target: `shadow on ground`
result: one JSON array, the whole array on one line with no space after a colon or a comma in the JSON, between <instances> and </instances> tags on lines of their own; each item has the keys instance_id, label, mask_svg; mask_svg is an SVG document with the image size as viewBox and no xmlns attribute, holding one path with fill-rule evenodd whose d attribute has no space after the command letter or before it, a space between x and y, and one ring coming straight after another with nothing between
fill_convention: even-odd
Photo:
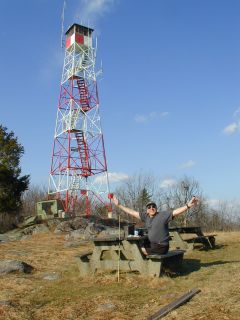
<instances>
[{"instance_id":1,"label":"shadow on ground","mask_svg":"<svg viewBox=\"0 0 240 320\"><path fill-rule=\"evenodd\" d=\"M201 262L201 260L197 259L184 259L181 272L177 275L180 276L185 276L191 273L199 270L202 268L207 268L209 267L221 265L233 263L240 263L240 261L225 261L219 260L211 262L205 263Z\"/></svg>"},{"instance_id":2,"label":"shadow on ground","mask_svg":"<svg viewBox=\"0 0 240 320\"><path fill-rule=\"evenodd\" d=\"M199 251L208 251L220 249L227 247L229 245L221 244L222 245L219 244L217 245L215 245L214 248L210 248L202 247L198 248Z\"/></svg>"}]
</instances>

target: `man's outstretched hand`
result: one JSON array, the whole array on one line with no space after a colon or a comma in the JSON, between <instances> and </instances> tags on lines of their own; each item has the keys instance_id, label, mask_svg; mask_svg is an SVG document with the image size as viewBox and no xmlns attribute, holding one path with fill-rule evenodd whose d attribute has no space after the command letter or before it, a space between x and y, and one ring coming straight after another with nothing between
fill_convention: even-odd
<instances>
[{"instance_id":1,"label":"man's outstretched hand","mask_svg":"<svg viewBox=\"0 0 240 320\"><path fill-rule=\"evenodd\" d=\"M199 204L200 203L200 199L194 196L193 198L192 196L192 198L187 204L188 207L191 208L194 206Z\"/></svg>"}]
</instances>

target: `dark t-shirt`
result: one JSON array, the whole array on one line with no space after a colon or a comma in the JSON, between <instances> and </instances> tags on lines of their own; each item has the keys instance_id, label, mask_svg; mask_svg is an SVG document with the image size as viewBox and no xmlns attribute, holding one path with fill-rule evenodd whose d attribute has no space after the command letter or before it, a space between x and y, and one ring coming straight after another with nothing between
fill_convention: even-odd
<instances>
[{"instance_id":1,"label":"dark t-shirt","mask_svg":"<svg viewBox=\"0 0 240 320\"><path fill-rule=\"evenodd\" d=\"M148 233L148 237L151 243L166 244L170 243L169 242L169 234L168 223L173 219L172 212L164 211L160 211L162 212L158 212L152 217L151 217L145 213L140 213L140 218L145 224L146 229L147 227Z\"/></svg>"}]
</instances>

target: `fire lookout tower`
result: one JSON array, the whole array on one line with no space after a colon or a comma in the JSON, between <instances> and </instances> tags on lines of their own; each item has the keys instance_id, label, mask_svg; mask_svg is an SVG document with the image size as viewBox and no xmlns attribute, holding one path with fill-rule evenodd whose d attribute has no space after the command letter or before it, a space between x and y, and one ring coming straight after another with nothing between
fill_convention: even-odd
<instances>
[{"instance_id":1,"label":"fire lookout tower","mask_svg":"<svg viewBox=\"0 0 240 320\"><path fill-rule=\"evenodd\" d=\"M99 111L99 102L95 69L96 51L92 44L92 37L93 29L78 24L74 24L66 31L65 52L64 64L61 81L61 86L57 112L51 166L50 172L48 193L61 201L65 212L72 213L77 203L84 209L86 214L89 215L93 207L98 204L105 206L108 212L112 211L105 151Z\"/></svg>"}]
</instances>

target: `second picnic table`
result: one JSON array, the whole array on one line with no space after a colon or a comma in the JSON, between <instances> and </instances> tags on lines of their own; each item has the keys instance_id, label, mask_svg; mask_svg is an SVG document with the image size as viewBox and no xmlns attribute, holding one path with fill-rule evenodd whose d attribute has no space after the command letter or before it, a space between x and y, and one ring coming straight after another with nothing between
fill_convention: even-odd
<instances>
[{"instance_id":1,"label":"second picnic table","mask_svg":"<svg viewBox=\"0 0 240 320\"><path fill-rule=\"evenodd\" d=\"M201 227L199 226L193 226L189 227L170 227L169 230L170 235L171 239L170 244L170 248L177 248L186 250L187 249L192 249L198 245L201 244L204 248L209 249L213 249L215 246L215 238L216 234L204 234Z\"/></svg>"}]
</instances>

